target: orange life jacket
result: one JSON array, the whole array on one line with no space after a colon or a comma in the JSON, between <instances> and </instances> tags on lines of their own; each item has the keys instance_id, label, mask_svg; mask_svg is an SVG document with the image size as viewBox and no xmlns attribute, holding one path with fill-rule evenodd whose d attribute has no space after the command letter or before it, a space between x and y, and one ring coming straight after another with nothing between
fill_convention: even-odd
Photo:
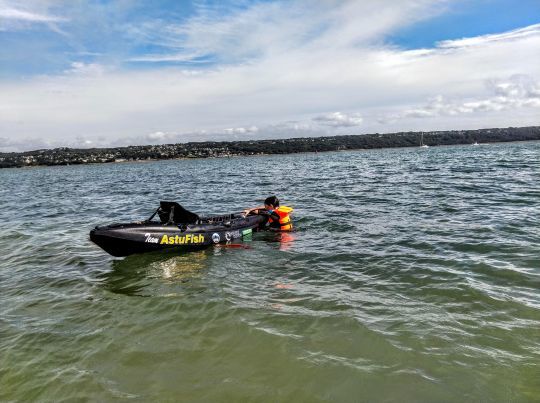
<instances>
[{"instance_id":1,"label":"orange life jacket","mask_svg":"<svg viewBox=\"0 0 540 403\"><path fill-rule=\"evenodd\" d=\"M278 228L282 231L291 231L293 228L290 216L289 215L293 210L292 208L285 206L279 206L281 207L277 207L274 211L279 217L279 222L280 228ZM270 217L269 222L270 224L274 222L275 220L271 218Z\"/></svg>"}]
</instances>

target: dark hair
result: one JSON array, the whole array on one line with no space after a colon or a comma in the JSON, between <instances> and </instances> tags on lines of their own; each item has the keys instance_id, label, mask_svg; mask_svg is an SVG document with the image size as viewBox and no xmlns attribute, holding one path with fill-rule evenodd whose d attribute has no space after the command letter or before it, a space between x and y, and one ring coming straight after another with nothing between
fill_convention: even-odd
<instances>
[{"instance_id":1,"label":"dark hair","mask_svg":"<svg viewBox=\"0 0 540 403\"><path fill-rule=\"evenodd\" d=\"M265 205L271 205L274 207L279 207L279 199L275 196L271 196L267 198L266 198L264 202Z\"/></svg>"}]
</instances>

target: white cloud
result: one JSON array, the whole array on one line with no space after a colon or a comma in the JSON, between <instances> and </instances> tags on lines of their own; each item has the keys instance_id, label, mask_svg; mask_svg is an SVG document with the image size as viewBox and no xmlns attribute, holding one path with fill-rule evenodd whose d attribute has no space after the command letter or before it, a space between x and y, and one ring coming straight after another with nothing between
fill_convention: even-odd
<instances>
[{"instance_id":1,"label":"white cloud","mask_svg":"<svg viewBox=\"0 0 540 403\"><path fill-rule=\"evenodd\" d=\"M61 143L65 145L65 142L60 143L56 143L48 139L30 137L22 139L14 138L0 137L0 152L16 152L26 150L33 150L49 148L59 147Z\"/></svg>"},{"instance_id":2,"label":"white cloud","mask_svg":"<svg viewBox=\"0 0 540 403\"><path fill-rule=\"evenodd\" d=\"M412 108L401 112L397 114L381 117L380 121L409 118L433 118L441 116L455 116L465 114L472 114L478 112L498 112L520 108L540 108L540 81L536 81L529 76L523 75L516 75L505 79L491 79L486 82L486 86L492 94L489 98L464 100L458 99L447 99L441 95L436 96L425 106Z\"/></svg>"},{"instance_id":3,"label":"white cloud","mask_svg":"<svg viewBox=\"0 0 540 403\"><path fill-rule=\"evenodd\" d=\"M154 132L147 135L146 138L151 142L160 142L166 140L166 139L171 137L171 135L160 131L156 132Z\"/></svg>"},{"instance_id":4,"label":"white cloud","mask_svg":"<svg viewBox=\"0 0 540 403\"><path fill-rule=\"evenodd\" d=\"M69 69L68 69L63 72L69 75L92 76L99 76L103 74L106 70L105 66L95 63L72 62Z\"/></svg>"},{"instance_id":5,"label":"white cloud","mask_svg":"<svg viewBox=\"0 0 540 403\"><path fill-rule=\"evenodd\" d=\"M308 122L289 121L269 125L262 127L255 126L231 128L214 131L208 131L204 130L189 132L159 132L151 133L141 136L129 136L109 141L101 138L99 142L95 142L93 146L99 143L100 146L123 146L135 144L162 144L184 142L219 141L236 141L249 140L254 138L261 139L274 139L298 137L315 137L327 135L327 132L316 127Z\"/></svg>"},{"instance_id":6,"label":"white cloud","mask_svg":"<svg viewBox=\"0 0 540 403\"><path fill-rule=\"evenodd\" d=\"M413 0L399 2L384 0L328 2L260 3L228 13L221 13L212 7L183 24L160 27L158 22L126 29L126 35L167 47L171 51L162 56L153 54L139 57L140 61L192 60L208 56L219 62L212 67L192 64L190 69L170 67L123 71L98 64L75 62L68 71L56 76L43 76L16 82L0 82L0 131L22 139L39 137L67 143L74 133L92 141L101 136L112 142L135 138L142 142L261 138L321 135L346 131L351 133L407 130L421 125L424 130L452 129L465 123L471 128L499 125L540 124L537 107L540 75L540 29L537 25L503 34L442 43L434 49L403 50L383 44L386 36L397 29L444 10L445 1ZM248 130L253 124L258 130Z\"/></svg>"},{"instance_id":7,"label":"white cloud","mask_svg":"<svg viewBox=\"0 0 540 403\"><path fill-rule=\"evenodd\" d=\"M50 15L40 14L27 11L19 9L11 8L0 8L0 19L10 20L14 20L30 22L56 22L65 21L66 19L61 17Z\"/></svg>"},{"instance_id":8,"label":"white cloud","mask_svg":"<svg viewBox=\"0 0 540 403\"><path fill-rule=\"evenodd\" d=\"M98 141L94 140L92 140L79 136L69 143L70 148L71 147L78 148L84 148L99 147L102 143Z\"/></svg>"},{"instance_id":9,"label":"white cloud","mask_svg":"<svg viewBox=\"0 0 540 403\"><path fill-rule=\"evenodd\" d=\"M339 127L348 127L359 126L362 124L363 120L359 113L347 114L340 112L335 112L326 114L314 117L313 120L321 124L326 126Z\"/></svg>"},{"instance_id":10,"label":"white cloud","mask_svg":"<svg viewBox=\"0 0 540 403\"><path fill-rule=\"evenodd\" d=\"M479 36L471 38L465 38L457 40L448 40L437 43L437 47L442 48L459 48L479 46L494 42L517 40L537 36L540 31L540 24L536 24L530 26L498 34L492 34Z\"/></svg>"},{"instance_id":11,"label":"white cloud","mask_svg":"<svg viewBox=\"0 0 540 403\"><path fill-rule=\"evenodd\" d=\"M251 126L251 127L244 128L246 127L228 128L222 131L226 134L239 134L256 133L260 130L255 126Z\"/></svg>"},{"instance_id":12,"label":"white cloud","mask_svg":"<svg viewBox=\"0 0 540 403\"><path fill-rule=\"evenodd\" d=\"M128 58L127 61L132 62L151 63L174 62L181 62L200 63L204 63L204 61L198 61L197 58L202 56L202 54L196 53L191 53L187 54L183 53L176 54L152 54L141 56Z\"/></svg>"},{"instance_id":13,"label":"white cloud","mask_svg":"<svg viewBox=\"0 0 540 403\"><path fill-rule=\"evenodd\" d=\"M292 2L277 1L271 2L256 2L248 7L242 2L224 5L220 3L199 5L197 15L180 24L171 24L158 20L124 26L123 31L135 41L169 49L174 52L163 54L150 54L127 59L130 61L153 62L170 61L186 62L206 56L224 63L236 63L279 56L289 52L318 50L322 48L344 49L359 47L364 44L379 44L383 36L389 32L444 12L451 0L410 0L399 2L392 0L338 0L314 3L307 0L297 0Z\"/></svg>"},{"instance_id":14,"label":"white cloud","mask_svg":"<svg viewBox=\"0 0 540 403\"><path fill-rule=\"evenodd\" d=\"M18 2L4 0L0 0L0 32L5 31L15 31L28 28L36 24L43 24L52 30L59 33L63 33L57 26L57 24L69 20L66 18L48 13L47 7L41 7L37 10L33 10L26 5L22 5Z\"/></svg>"}]
</instances>

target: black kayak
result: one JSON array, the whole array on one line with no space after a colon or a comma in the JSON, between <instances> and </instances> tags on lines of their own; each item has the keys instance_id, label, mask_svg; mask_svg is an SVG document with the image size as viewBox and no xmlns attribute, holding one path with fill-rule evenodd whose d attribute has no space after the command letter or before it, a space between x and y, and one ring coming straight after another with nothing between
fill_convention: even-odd
<instances>
[{"instance_id":1,"label":"black kayak","mask_svg":"<svg viewBox=\"0 0 540 403\"><path fill-rule=\"evenodd\" d=\"M201 248L212 244L225 243L250 234L264 225L266 221L265 217L258 215L250 215L246 216L242 213L234 213L217 216L201 217L185 209L179 204L175 202L161 201L160 206L149 219L141 222L121 223L102 226L97 226L90 231L90 239L104 250L113 256L121 257L139 253L175 248L188 250ZM152 221L157 214L160 221Z\"/></svg>"}]
</instances>

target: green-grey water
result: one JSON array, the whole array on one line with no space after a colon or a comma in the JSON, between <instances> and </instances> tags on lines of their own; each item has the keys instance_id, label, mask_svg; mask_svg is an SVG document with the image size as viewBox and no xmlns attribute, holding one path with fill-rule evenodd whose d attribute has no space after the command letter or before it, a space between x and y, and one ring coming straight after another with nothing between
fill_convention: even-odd
<instances>
[{"instance_id":1,"label":"green-grey water","mask_svg":"<svg viewBox=\"0 0 540 403\"><path fill-rule=\"evenodd\" d=\"M120 400L149 401L335 401L540 402L540 142L255 157L0 170L0 401ZM293 206L297 231L285 236L259 232L236 248L213 247L198 252L137 255L122 259L112 258L89 241L88 232L95 224L146 219L161 199L176 200L197 213L224 213L255 205L270 194L277 194L285 204Z\"/></svg>"}]
</instances>

